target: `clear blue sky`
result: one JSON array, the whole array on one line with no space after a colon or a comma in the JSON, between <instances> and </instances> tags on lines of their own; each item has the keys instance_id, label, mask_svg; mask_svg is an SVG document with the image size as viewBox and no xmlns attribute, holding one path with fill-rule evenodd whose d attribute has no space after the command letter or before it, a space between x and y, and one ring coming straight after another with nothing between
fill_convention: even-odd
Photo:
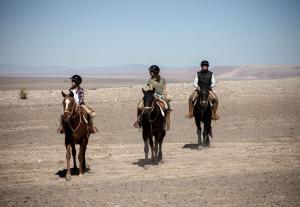
<instances>
[{"instance_id":1,"label":"clear blue sky","mask_svg":"<svg viewBox=\"0 0 300 207\"><path fill-rule=\"evenodd\" d=\"M118 0L97 1L29 0L0 0L0 63L6 63L32 65L58 65L76 67L112 65L121 65L130 63L145 64L158 64L166 66L196 66L203 59L208 59L215 65L260 64L300 64L300 1L296 0L218 0L207 1L175 0L171 1L163 0L140 0L132 1Z\"/></svg>"}]
</instances>

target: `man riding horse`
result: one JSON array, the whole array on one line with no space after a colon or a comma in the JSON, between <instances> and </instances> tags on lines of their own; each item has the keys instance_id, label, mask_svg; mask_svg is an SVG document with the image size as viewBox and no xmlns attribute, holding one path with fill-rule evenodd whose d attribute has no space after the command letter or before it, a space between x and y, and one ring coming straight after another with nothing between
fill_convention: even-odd
<instances>
[{"instance_id":1,"label":"man riding horse","mask_svg":"<svg viewBox=\"0 0 300 207\"><path fill-rule=\"evenodd\" d=\"M205 60L204 59L201 63L201 71L197 72L197 73L194 80L194 86L196 89L191 95L189 98L188 107L189 105L189 111L187 115L187 118L191 119L194 115L193 116L194 107L194 103L197 98L199 89L204 88L209 90L209 101L213 104L212 107L212 120L218 120L219 118L218 113L217 115L218 103L218 99L215 93L212 89L216 84L215 78L213 72L212 72L208 70L209 64L209 62Z\"/></svg>"},{"instance_id":2,"label":"man riding horse","mask_svg":"<svg viewBox=\"0 0 300 207\"><path fill-rule=\"evenodd\" d=\"M158 103L162 103L160 105L164 111L165 113L165 129L168 131L170 128L170 115L171 109L169 104L170 100L167 93L166 86L166 80L160 76L160 69L157 65L153 65L149 67L150 78L147 84L147 89L149 90L153 90L155 91L154 95ZM134 122L134 127L139 128L141 127L141 120L140 120L142 112L144 108L144 104L143 100L139 102L137 110L137 119L135 123Z\"/></svg>"}]
</instances>

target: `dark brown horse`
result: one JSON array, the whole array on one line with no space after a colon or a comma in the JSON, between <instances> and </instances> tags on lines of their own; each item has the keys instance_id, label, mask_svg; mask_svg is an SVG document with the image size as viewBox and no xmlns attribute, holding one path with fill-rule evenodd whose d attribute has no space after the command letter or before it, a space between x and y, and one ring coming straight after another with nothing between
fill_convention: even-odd
<instances>
[{"instance_id":1,"label":"dark brown horse","mask_svg":"<svg viewBox=\"0 0 300 207\"><path fill-rule=\"evenodd\" d=\"M150 145L151 151L152 156L151 157L152 161L156 162L161 160L162 158L162 148L163 140L166 134L165 126L165 119L163 116L154 96L154 91L147 91L143 90L144 95L143 99L144 103L144 108L141 116L142 132L143 136L144 144L145 159L148 160L149 145ZM155 142L153 142L153 135L155 138Z\"/></svg>"},{"instance_id":2,"label":"dark brown horse","mask_svg":"<svg viewBox=\"0 0 300 207\"><path fill-rule=\"evenodd\" d=\"M201 145L205 147L210 146L210 140L212 136L211 120L212 114L212 110L211 105L208 98L209 96L209 89L207 88L202 88L198 93L198 97L196 101L195 106L194 112L195 122L197 129L198 141L198 145L201 146ZM203 123L204 127L202 137L203 137L203 141L202 142L201 135L201 122Z\"/></svg>"},{"instance_id":3,"label":"dark brown horse","mask_svg":"<svg viewBox=\"0 0 300 207\"><path fill-rule=\"evenodd\" d=\"M80 151L78 156L79 162L79 176L82 176L84 171L86 168L85 154L89 136L90 134L89 130L89 126L87 122L86 113L81 107L77 106L72 94L65 94L62 90L62 95L64 99L62 103L63 105L63 109L62 122L65 132L65 144L67 152L66 153L67 165L67 169L66 180L70 180L71 178L70 162L71 156L71 149L72 151L74 165L74 169L77 169L76 160L76 153L75 144L80 144Z\"/></svg>"}]
</instances>

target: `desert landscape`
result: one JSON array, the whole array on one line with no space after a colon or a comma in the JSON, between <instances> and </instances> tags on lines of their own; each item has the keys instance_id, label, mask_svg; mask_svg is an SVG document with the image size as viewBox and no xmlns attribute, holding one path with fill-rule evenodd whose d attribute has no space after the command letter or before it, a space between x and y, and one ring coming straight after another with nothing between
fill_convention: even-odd
<instances>
[{"instance_id":1,"label":"desert landscape","mask_svg":"<svg viewBox=\"0 0 300 207\"><path fill-rule=\"evenodd\" d=\"M213 133L212 146L208 148L197 147L196 127L193 120L186 119L187 99L193 90L192 83L177 82L167 84L172 100L171 130L167 134L163 147L163 161L158 165L154 165L144 160L143 144L141 131L132 127L136 113L136 106L142 95L142 82L108 80L94 79L85 79L83 85L86 90L86 103L97 111L95 123L100 132L90 136L86 157L89 169L81 178L74 173L70 182L65 181L64 176L66 166L64 140L64 136L56 133L59 122L62 98L60 93L62 89L67 90L70 84L66 78L10 78L0 77L0 105L1 111L0 128L0 206L180 206L299 206L300 198L300 77L262 80L219 80L216 91L220 99L220 120L213 123ZM21 100L18 95L20 87L26 87L28 91L28 99Z\"/></svg>"}]
</instances>

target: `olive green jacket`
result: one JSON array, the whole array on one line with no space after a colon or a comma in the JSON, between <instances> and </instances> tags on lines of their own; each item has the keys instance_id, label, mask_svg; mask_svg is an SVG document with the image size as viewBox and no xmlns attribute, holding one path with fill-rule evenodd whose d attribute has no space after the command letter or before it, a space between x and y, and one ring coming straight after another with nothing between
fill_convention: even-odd
<instances>
[{"instance_id":1,"label":"olive green jacket","mask_svg":"<svg viewBox=\"0 0 300 207\"><path fill-rule=\"evenodd\" d=\"M155 93L159 94L160 95L164 96L164 88L166 84L166 80L165 79L161 77L159 81L158 82L157 78L154 77L154 78L149 79L147 85L148 85L150 89L155 89Z\"/></svg>"}]
</instances>

